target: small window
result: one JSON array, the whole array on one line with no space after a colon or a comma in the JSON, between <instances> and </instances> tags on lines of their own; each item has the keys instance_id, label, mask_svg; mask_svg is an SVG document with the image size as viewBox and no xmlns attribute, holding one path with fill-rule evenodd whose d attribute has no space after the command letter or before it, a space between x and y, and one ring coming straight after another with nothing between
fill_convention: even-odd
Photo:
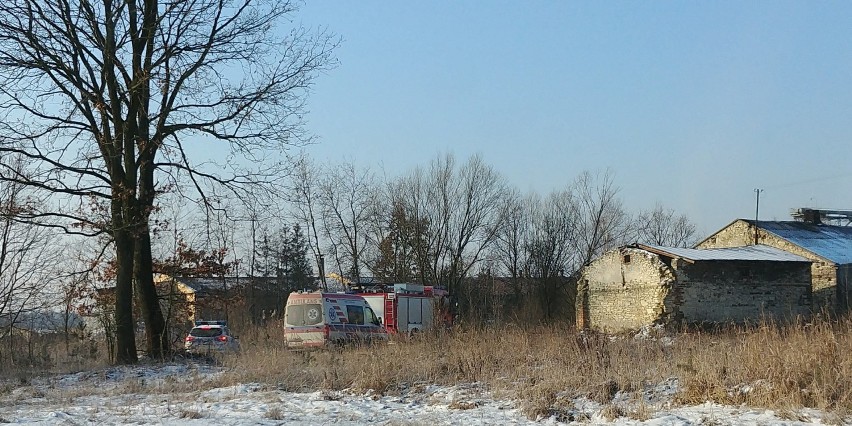
<instances>
[{"instance_id":1,"label":"small window","mask_svg":"<svg viewBox=\"0 0 852 426\"><path fill-rule=\"evenodd\" d=\"M631 257L629 254L625 254L624 256L623 254L623 263L625 264L629 264L631 261Z\"/></svg>"},{"instance_id":2,"label":"small window","mask_svg":"<svg viewBox=\"0 0 852 426\"><path fill-rule=\"evenodd\" d=\"M377 317L372 309L368 307L367 309L366 307L366 323L368 324L381 325Z\"/></svg>"},{"instance_id":3,"label":"small window","mask_svg":"<svg viewBox=\"0 0 852 426\"><path fill-rule=\"evenodd\" d=\"M348 323L354 325L364 325L364 309L362 306L352 305L347 305L347 311Z\"/></svg>"},{"instance_id":4,"label":"small window","mask_svg":"<svg viewBox=\"0 0 852 426\"><path fill-rule=\"evenodd\" d=\"M286 324L293 326L297 326L314 325L319 324L322 320L322 312L321 305L317 304L305 304L301 305L288 305L286 311Z\"/></svg>"}]
</instances>

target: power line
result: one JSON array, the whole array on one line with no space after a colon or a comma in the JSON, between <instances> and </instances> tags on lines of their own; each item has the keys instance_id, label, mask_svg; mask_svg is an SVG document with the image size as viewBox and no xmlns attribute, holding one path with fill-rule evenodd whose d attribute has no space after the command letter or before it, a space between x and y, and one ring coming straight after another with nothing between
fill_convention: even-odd
<instances>
[{"instance_id":1,"label":"power line","mask_svg":"<svg viewBox=\"0 0 852 426\"><path fill-rule=\"evenodd\" d=\"M845 173L828 176L820 177L797 181L795 181L777 185L769 186L762 189L763 190L769 189L770 190L781 189L794 186L811 183L829 180L835 179L843 177L852 177L852 172Z\"/></svg>"}]
</instances>

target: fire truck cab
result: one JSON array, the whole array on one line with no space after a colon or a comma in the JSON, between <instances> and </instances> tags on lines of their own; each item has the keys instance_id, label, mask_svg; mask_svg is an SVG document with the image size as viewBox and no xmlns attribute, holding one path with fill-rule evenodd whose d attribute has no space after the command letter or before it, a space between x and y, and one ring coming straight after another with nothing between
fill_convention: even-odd
<instances>
[{"instance_id":1,"label":"fire truck cab","mask_svg":"<svg viewBox=\"0 0 852 426\"><path fill-rule=\"evenodd\" d=\"M444 316L442 311L446 309L445 302L446 291L427 286L412 284L396 284L382 291L360 293L382 322L388 332L408 336L431 329L436 326L445 324Z\"/></svg>"}]
</instances>

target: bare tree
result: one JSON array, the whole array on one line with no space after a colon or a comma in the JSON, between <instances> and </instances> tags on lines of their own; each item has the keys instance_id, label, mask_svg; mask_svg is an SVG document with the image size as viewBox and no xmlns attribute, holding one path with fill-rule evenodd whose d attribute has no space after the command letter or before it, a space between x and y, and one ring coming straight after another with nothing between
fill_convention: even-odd
<instances>
[{"instance_id":1,"label":"bare tree","mask_svg":"<svg viewBox=\"0 0 852 426\"><path fill-rule=\"evenodd\" d=\"M298 221L305 224L308 233L309 245L317 265L317 270L321 280L323 292L328 290L326 279L324 252L318 229L323 225L319 221L318 183L319 173L316 165L307 155L302 155L295 164L295 170L292 176L293 196L291 201L295 209L295 216Z\"/></svg>"},{"instance_id":2,"label":"bare tree","mask_svg":"<svg viewBox=\"0 0 852 426\"><path fill-rule=\"evenodd\" d=\"M422 235L417 235L417 232L424 232L427 227L412 220L402 203L397 200L384 213L377 211L375 217L377 222L381 219L387 220L383 227L376 226L376 232L370 239L370 253L369 266L374 275L382 281L405 282L417 282L421 276L417 254L425 252L416 246L429 238Z\"/></svg>"},{"instance_id":3,"label":"bare tree","mask_svg":"<svg viewBox=\"0 0 852 426\"><path fill-rule=\"evenodd\" d=\"M648 211L639 212L636 222L637 238L638 242L654 245L670 247L691 247L697 242L695 225L684 215L679 215L672 209L666 209L658 202L653 209Z\"/></svg>"},{"instance_id":4,"label":"bare tree","mask_svg":"<svg viewBox=\"0 0 852 426\"><path fill-rule=\"evenodd\" d=\"M552 193L544 202L533 196L528 198L529 214L531 225L524 239L524 247L528 261L526 267L529 277L536 282L540 305L546 319L556 318L560 307L571 306L573 294L568 289L566 277L566 268L570 268L572 261L578 257L571 243L578 239L575 234L578 230L577 223L579 217L574 198L570 191L565 190ZM572 314L562 316L571 318Z\"/></svg>"},{"instance_id":5,"label":"bare tree","mask_svg":"<svg viewBox=\"0 0 852 426\"><path fill-rule=\"evenodd\" d=\"M397 194L398 181L389 180L380 181L377 178L368 195L368 208L365 232L366 236L366 248L362 257L363 264L372 272L375 277L383 281L410 282L414 280L414 260L408 232L409 226L404 207Z\"/></svg>"},{"instance_id":6,"label":"bare tree","mask_svg":"<svg viewBox=\"0 0 852 426\"><path fill-rule=\"evenodd\" d=\"M42 297L52 289L48 286L55 280L53 273L57 271L54 266L58 264L59 248L56 244L54 232L46 228L34 227L16 220L19 215L35 207L40 201L31 197L25 185L0 180L0 327L0 337L9 337L27 312L35 309L43 301ZM23 160L19 157L3 157L3 162L20 174L26 174ZM0 361L7 362L2 357L4 351L0 350Z\"/></svg>"},{"instance_id":7,"label":"bare tree","mask_svg":"<svg viewBox=\"0 0 852 426\"><path fill-rule=\"evenodd\" d=\"M508 276L513 293L514 302L519 303L522 296L526 266L528 261L527 254L523 243L530 227L530 217L529 198L525 199L515 191L507 192L505 201L506 211L505 219L497 231L492 249L492 256Z\"/></svg>"},{"instance_id":8,"label":"bare tree","mask_svg":"<svg viewBox=\"0 0 852 426\"><path fill-rule=\"evenodd\" d=\"M363 257L369 242L368 228L374 211L371 205L372 197L375 190L375 178L368 169L358 170L352 163L348 163L329 168L319 185L319 199L321 206L322 218L328 241L332 246L332 252L337 254L341 275L349 277L355 283L359 282L364 268Z\"/></svg>"},{"instance_id":9,"label":"bare tree","mask_svg":"<svg viewBox=\"0 0 852 426\"><path fill-rule=\"evenodd\" d=\"M148 331L148 352L153 356L161 356L168 341L153 282L149 221L158 191L158 176L177 181L176 175L186 176L209 210L210 185L219 185L238 196L251 196L245 185L274 185L280 172L280 149L307 138L302 129L303 101L314 76L333 62L331 54L336 42L323 33L313 34L301 27L288 32L282 26L296 9L292 3L248 0L215 0L160 2L149 0L135 2L106 0L71 3L46 0L25 0L0 3L0 154L17 153L37 161L39 169L32 179L8 173L6 178L60 198L29 218L44 225L47 218L65 223L53 224L71 232L81 232L77 224L85 225L91 234L108 233L114 243L116 264L116 361L127 364L136 360L131 303L135 287ZM192 161L186 146L192 143L210 143L217 140L226 142L231 151L224 164L207 167ZM94 223L68 206L81 206L87 198L109 205L109 224ZM247 163L234 162L233 158L249 158Z\"/></svg>"},{"instance_id":10,"label":"bare tree","mask_svg":"<svg viewBox=\"0 0 852 426\"><path fill-rule=\"evenodd\" d=\"M577 255L571 269L573 271L586 264L605 251L626 242L630 232L630 217L625 211L621 200L618 196L619 189L615 185L610 171L593 175L589 171L585 171L580 174L571 187L576 215L576 229L574 241L574 249Z\"/></svg>"},{"instance_id":11,"label":"bare tree","mask_svg":"<svg viewBox=\"0 0 852 426\"><path fill-rule=\"evenodd\" d=\"M427 173L418 169L403 180L405 207L411 220L419 227L426 227L414 231L417 262L421 281L428 284L444 284L451 293L460 289L473 268L482 258L485 250L494 240L501 223L505 217L506 207L503 202L507 188L503 178L477 156L472 157L465 163L457 168L453 155L447 155L433 160Z\"/></svg>"}]
</instances>

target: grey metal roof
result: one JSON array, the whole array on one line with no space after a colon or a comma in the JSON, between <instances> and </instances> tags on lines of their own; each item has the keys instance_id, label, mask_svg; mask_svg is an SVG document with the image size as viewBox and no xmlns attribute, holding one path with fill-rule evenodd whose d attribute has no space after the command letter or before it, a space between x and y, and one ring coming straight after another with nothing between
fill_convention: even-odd
<instances>
[{"instance_id":1,"label":"grey metal roof","mask_svg":"<svg viewBox=\"0 0 852 426\"><path fill-rule=\"evenodd\" d=\"M812 223L789 221L758 221L757 225L762 229L775 235L819 256L838 264L852 264L852 227L837 226L822 224L817 225ZM746 220L753 225L754 220Z\"/></svg>"},{"instance_id":2,"label":"grey metal roof","mask_svg":"<svg viewBox=\"0 0 852 426\"><path fill-rule=\"evenodd\" d=\"M175 276L175 280L184 284L193 290L197 293L203 293L216 291L231 290L235 288L246 286L253 281L257 284L263 283L274 282L275 277L189 277Z\"/></svg>"},{"instance_id":3,"label":"grey metal roof","mask_svg":"<svg viewBox=\"0 0 852 426\"><path fill-rule=\"evenodd\" d=\"M728 248L699 249L667 247L639 244L637 246L652 252L695 261L766 261L789 262L812 262L803 257L772 247L764 245L758 245Z\"/></svg>"},{"instance_id":4,"label":"grey metal roof","mask_svg":"<svg viewBox=\"0 0 852 426\"><path fill-rule=\"evenodd\" d=\"M231 290L238 288L245 287L252 283L255 285L260 285L275 286L277 277L252 277L238 276L218 277L193 277L175 276L174 279L179 282L184 284L198 294L202 294L220 291Z\"/></svg>"}]
</instances>

